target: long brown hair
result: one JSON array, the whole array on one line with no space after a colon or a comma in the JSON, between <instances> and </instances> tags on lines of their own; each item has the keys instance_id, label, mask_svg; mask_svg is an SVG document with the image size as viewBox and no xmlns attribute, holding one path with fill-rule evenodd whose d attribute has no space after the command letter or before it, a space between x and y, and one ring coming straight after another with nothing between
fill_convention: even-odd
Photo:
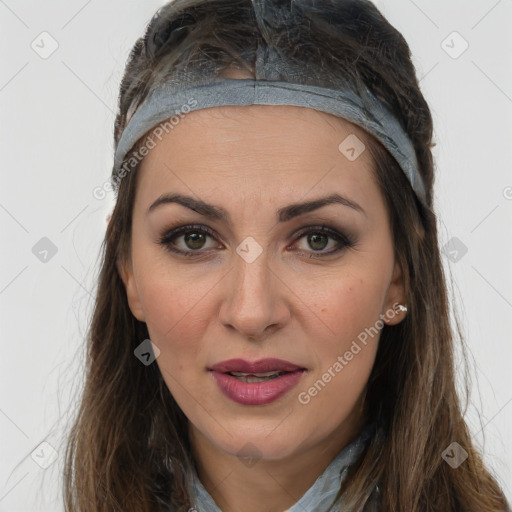
<instances>
[{"instance_id":1,"label":"long brown hair","mask_svg":"<svg viewBox=\"0 0 512 512\"><path fill-rule=\"evenodd\" d=\"M406 288L408 312L401 324L383 327L376 359L368 384L365 404L368 417L378 428L364 453L350 471L340 490L346 510L363 511L378 503L378 510L404 512L504 511L508 505L495 479L485 467L464 421L461 401L456 391L454 361L455 342L464 342L458 325L452 330L432 199L433 175L431 114L419 87L407 44L399 32L391 26L369 0L327 0L294 2L294 19L289 25L257 22L250 0L174 0L159 10L131 51L121 85L114 137L116 146L130 116L161 78L177 76L177 69L215 69L219 76L233 64L253 74L256 47L270 40L291 60L305 65L321 65L322 73L314 84L334 87L342 80L367 87L394 113L414 144L427 193L427 206L419 203L401 169L381 145L368 136L368 147L375 160L375 172L388 209L396 255L402 267ZM86 380L76 419L69 433L64 478L65 505L68 512L128 512L185 511L193 506L187 485L195 468L187 435L187 420L171 395L156 364L144 367L132 352L148 335L147 326L131 315L118 266L129 258L132 214L138 166L121 179L115 181L117 198L104 241L96 301L87 341ZM468 459L455 470L440 455L454 441L468 453ZM290 9L289 3L273 0L275 9Z\"/></svg>"}]
</instances>

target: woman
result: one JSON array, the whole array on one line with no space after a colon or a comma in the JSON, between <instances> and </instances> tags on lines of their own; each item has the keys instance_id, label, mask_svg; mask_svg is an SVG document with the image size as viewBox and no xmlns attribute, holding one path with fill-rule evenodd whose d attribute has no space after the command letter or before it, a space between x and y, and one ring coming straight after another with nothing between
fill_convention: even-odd
<instances>
[{"instance_id":1,"label":"woman","mask_svg":"<svg viewBox=\"0 0 512 512\"><path fill-rule=\"evenodd\" d=\"M88 373L80 410L69 439L64 486L68 511L340 511L504 511L509 506L472 442L454 385L453 344L433 206L432 118L419 88L406 42L369 1L175 0L161 9L133 48L121 86L115 129L116 153L112 181L119 195L107 230L97 300L89 336Z\"/></svg>"}]
</instances>

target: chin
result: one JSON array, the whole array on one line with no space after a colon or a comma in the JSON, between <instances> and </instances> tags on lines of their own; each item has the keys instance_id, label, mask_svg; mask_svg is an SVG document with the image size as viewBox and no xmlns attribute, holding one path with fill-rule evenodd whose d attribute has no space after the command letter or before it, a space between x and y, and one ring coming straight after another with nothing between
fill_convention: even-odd
<instances>
[{"instance_id":1,"label":"chin","mask_svg":"<svg viewBox=\"0 0 512 512\"><path fill-rule=\"evenodd\" d=\"M300 446L304 444L305 439L296 439L289 435L289 431L282 430L279 434L269 428L270 436L266 431L244 430L241 426L236 436L228 437L218 441L218 447L230 455L241 458L272 460L278 460L283 459L293 454Z\"/></svg>"}]
</instances>

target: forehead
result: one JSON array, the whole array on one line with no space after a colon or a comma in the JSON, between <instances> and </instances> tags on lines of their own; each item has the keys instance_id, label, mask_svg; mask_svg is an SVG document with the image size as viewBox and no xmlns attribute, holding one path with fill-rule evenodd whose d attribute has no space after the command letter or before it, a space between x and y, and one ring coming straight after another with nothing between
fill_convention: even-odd
<instances>
[{"instance_id":1,"label":"forehead","mask_svg":"<svg viewBox=\"0 0 512 512\"><path fill-rule=\"evenodd\" d=\"M363 192L376 194L377 190L370 153L365 147L369 137L363 130L349 122L333 115L302 107L284 106L253 105L249 106L224 106L198 110L186 114L146 155L139 170L137 195L147 202L156 194L177 188L190 194L190 189L198 195L236 189L239 194L258 194L277 198L287 196L301 197L310 192L313 196L337 189L362 201Z\"/></svg>"}]
</instances>

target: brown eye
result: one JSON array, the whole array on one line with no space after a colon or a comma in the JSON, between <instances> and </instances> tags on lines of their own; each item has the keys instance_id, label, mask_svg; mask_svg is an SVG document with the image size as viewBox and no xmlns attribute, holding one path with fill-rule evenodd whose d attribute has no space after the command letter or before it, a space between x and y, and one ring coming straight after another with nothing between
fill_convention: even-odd
<instances>
[{"instance_id":1,"label":"brown eye","mask_svg":"<svg viewBox=\"0 0 512 512\"><path fill-rule=\"evenodd\" d=\"M310 246L313 250L323 250L328 245L329 237L328 235L320 233L315 233L307 235L307 241Z\"/></svg>"},{"instance_id":2,"label":"brown eye","mask_svg":"<svg viewBox=\"0 0 512 512\"><path fill-rule=\"evenodd\" d=\"M309 252L311 257L318 257L327 256L341 251L346 248L355 246L355 242L352 238L326 226L319 226L317 227L312 227L300 234L297 240L305 239L307 246L304 252ZM330 239L337 243L331 244L331 248L334 247L334 249L325 251L329 247Z\"/></svg>"},{"instance_id":3,"label":"brown eye","mask_svg":"<svg viewBox=\"0 0 512 512\"><path fill-rule=\"evenodd\" d=\"M171 252L190 257L204 255L209 249L220 248L215 245L206 248L208 238L216 239L215 233L210 229L205 226L198 226L181 226L170 231L165 234L159 239L159 243ZM319 257L331 255L340 252L346 248L355 246L355 241L351 237L326 226L310 227L298 235L297 241L305 239L307 247L298 249L300 253L309 253L309 257ZM328 248L332 250L325 250ZM178 242L182 239L181 243Z\"/></svg>"},{"instance_id":4,"label":"brown eye","mask_svg":"<svg viewBox=\"0 0 512 512\"><path fill-rule=\"evenodd\" d=\"M184 243L191 249L201 249L205 242L206 235L197 231L191 231L183 235Z\"/></svg>"},{"instance_id":5,"label":"brown eye","mask_svg":"<svg viewBox=\"0 0 512 512\"><path fill-rule=\"evenodd\" d=\"M171 252L181 254L187 256L193 256L202 254L207 251L203 250L208 238L215 238L214 232L208 228L201 226L182 226L165 233L158 242ZM178 243L180 239L184 240L180 243Z\"/></svg>"}]
</instances>

